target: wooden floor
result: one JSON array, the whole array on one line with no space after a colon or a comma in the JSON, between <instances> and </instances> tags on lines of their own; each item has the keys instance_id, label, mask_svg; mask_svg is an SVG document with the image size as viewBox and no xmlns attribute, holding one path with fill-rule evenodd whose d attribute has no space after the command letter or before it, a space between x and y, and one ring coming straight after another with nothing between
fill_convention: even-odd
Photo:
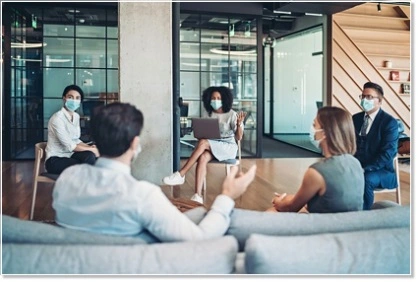
<instances>
[{"instance_id":1,"label":"wooden floor","mask_svg":"<svg viewBox=\"0 0 418 282\"><path fill-rule=\"evenodd\" d=\"M257 171L256 178L242 197L236 201L236 207L245 209L258 210L265 210L271 206L271 200L275 192L281 193L285 192L289 194L295 193L298 189L304 173L309 165L319 160L315 158L279 158L275 159L242 159L242 167L245 172L253 164L257 164ZM32 183L33 161L18 161L16 162L2 162L2 213L23 219L28 219L30 210L32 191ZM54 211L51 206L53 185L41 183L38 186L38 192L35 210L34 220L54 220ZM209 207L220 190L221 184L225 175L225 169L223 165L209 165L208 169L207 188L207 196L204 204ZM162 186L162 190L167 196L177 198L190 198L194 192L194 166L186 176L186 181L183 185L174 187ZM410 172L400 171L401 187L402 205L409 205L411 201L410 198ZM390 200L395 201L395 193L377 194L375 200Z\"/></svg>"}]
</instances>

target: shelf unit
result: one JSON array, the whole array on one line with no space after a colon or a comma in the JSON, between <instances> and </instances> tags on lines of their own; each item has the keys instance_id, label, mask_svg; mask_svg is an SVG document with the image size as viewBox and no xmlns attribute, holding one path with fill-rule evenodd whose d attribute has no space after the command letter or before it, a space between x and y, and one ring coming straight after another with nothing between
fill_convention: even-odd
<instances>
[{"instance_id":1,"label":"shelf unit","mask_svg":"<svg viewBox=\"0 0 418 282\"><path fill-rule=\"evenodd\" d=\"M386 81L384 87L385 93L390 92L397 95L385 95L386 103L393 105L393 114L399 117L410 127L411 93L403 93L406 84L412 85L411 76L411 35L410 6L401 4L389 4L381 3L382 11L376 12L376 3L364 3L343 12L333 15L333 19L338 23L343 30L345 34L356 46ZM393 71L399 72L398 76L399 80L391 80ZM392 62L388 68L386 62L388 61ZM401 104L399 100L404 101Z\"/></svg>"}]
</instances>

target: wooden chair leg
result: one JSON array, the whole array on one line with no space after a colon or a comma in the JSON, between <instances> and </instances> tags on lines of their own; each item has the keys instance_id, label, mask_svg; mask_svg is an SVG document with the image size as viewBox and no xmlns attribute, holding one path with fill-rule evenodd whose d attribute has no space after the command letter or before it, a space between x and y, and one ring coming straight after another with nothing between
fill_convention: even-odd
<instances>
[{"instance_id":1,"label":"wooden chair leg","mask_svg":"<svg viewBox=\"0 0 418 282\"><path fill-rule=\"evenodd\" d=\"M400 192L401 194L401 186L399 172L399 161L397 156L394 160L394 166L396 173L397 181L396 200L399 205L401 205L401 197Z\"/></svg>"},{"instance_id":2,"label":"wooden chair leg","mask_svg":"<svg viewBox=\"0 0 418 282\"><path fill-rule=\"evenodd\" d=\"M30 216L30 220L33 220L34 211L36 199L37 189L38 182L35 179L33 186L33 191L31 207Z\"/></svg>"},{"instance_id":3,"label":"wooden chair leg","mask_svg":"<svg viewBox=\"0 0 418 282\"><path fill-rule=\"evenodd\" d=\"M400 186L399 184L396 192L396 200L399 205L401 205L401 199L400 190Z\"/></svg>"},{"instance_id":4,"label":"wooden chair leg","mask_svg":"<svg viewBox=\"0 0 418 282\"><path fill-rule=\"evenodd\" d=\"M207 190L206 177L204 177L203 182L202 193L202 197L204 203L206 200L206 194Z\"/></svg>"}]
</instances>

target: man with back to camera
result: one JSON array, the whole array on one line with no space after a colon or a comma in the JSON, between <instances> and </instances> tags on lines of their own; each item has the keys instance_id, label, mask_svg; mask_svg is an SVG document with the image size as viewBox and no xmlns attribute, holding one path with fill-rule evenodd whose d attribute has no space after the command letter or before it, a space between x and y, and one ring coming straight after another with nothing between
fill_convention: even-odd
<instances>
[{"instance_id":1,"label":"man with back to camera","mask_svg":"<svg viewBox=\"0 0 418 282\"><path fill-rule=\"evenodd\" d=\"M361 100L360 104L364 111L353 115L353 120L356 133L357 149L355 156L360 162L364 170L365 184L363 210L369 210L373 204L374 200L374 189L379 188L394 188L398 186L397 182L396 173L393 164L393 160L396 156L397 152L398 135L398 125L396 119L381 109L384 92L381 86L372 82L368 82L364 84L362 94L358 96Z\"/></svg>"},{"instance_id":2,"label":"man with back to camera","mask_svg":"<svg viewBox=\"0 0 418 282\"><path fill-rule=\"evenodd\" d=\"M53 193L53 207L56 212L56 222L60 225L70 228L100 233L127 236L136 235L146 230L161 241L165 242L198 240L219 237L225 233L229 226L231 212L235 204L234 200L245 192L255 175L256 167L251 167L247 173L236 177L238 167L231 168L231 174L225 178L222 188L222 193L218 195L203 220L197 225L171 203L158 186L148 182L135 179L131 174L130 164L138 155L141 149L139 136L143 126L143 114L131 104L116 103L111 104L97 108L91 120L92 136L97 146L101 156L93 166L82 164L73 166L65 170L58 179L55 185Z\"/></svg>"}]
</instances>

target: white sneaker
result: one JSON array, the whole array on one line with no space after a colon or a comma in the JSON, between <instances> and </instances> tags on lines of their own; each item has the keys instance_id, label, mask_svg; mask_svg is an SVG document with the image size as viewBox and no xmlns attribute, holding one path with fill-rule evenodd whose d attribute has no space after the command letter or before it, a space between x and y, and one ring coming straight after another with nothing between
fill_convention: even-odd
<instances>
[{"instance_id":1,"label":"white sneaker","mask_svg":"<svg viewBox=\"0 0 418 282\"><path fill-rule=\"evenodd\" d=\"M197 193L195 194L191 197L191 200L198 202L202 204L203 204L203 198L199 195Z\"/></svg>"},{"instance_id":2,"label":"white sneaker","mask_svg":"<svg viewBox=\"0 0 418 282\"><path fill-rule=\"evenodd\" d=\"M183 184L185 180L185 176L182 177L178 171L171 175L163 178L163 183L167 185L179 185Z\"/></svg>"}]
</instances>

